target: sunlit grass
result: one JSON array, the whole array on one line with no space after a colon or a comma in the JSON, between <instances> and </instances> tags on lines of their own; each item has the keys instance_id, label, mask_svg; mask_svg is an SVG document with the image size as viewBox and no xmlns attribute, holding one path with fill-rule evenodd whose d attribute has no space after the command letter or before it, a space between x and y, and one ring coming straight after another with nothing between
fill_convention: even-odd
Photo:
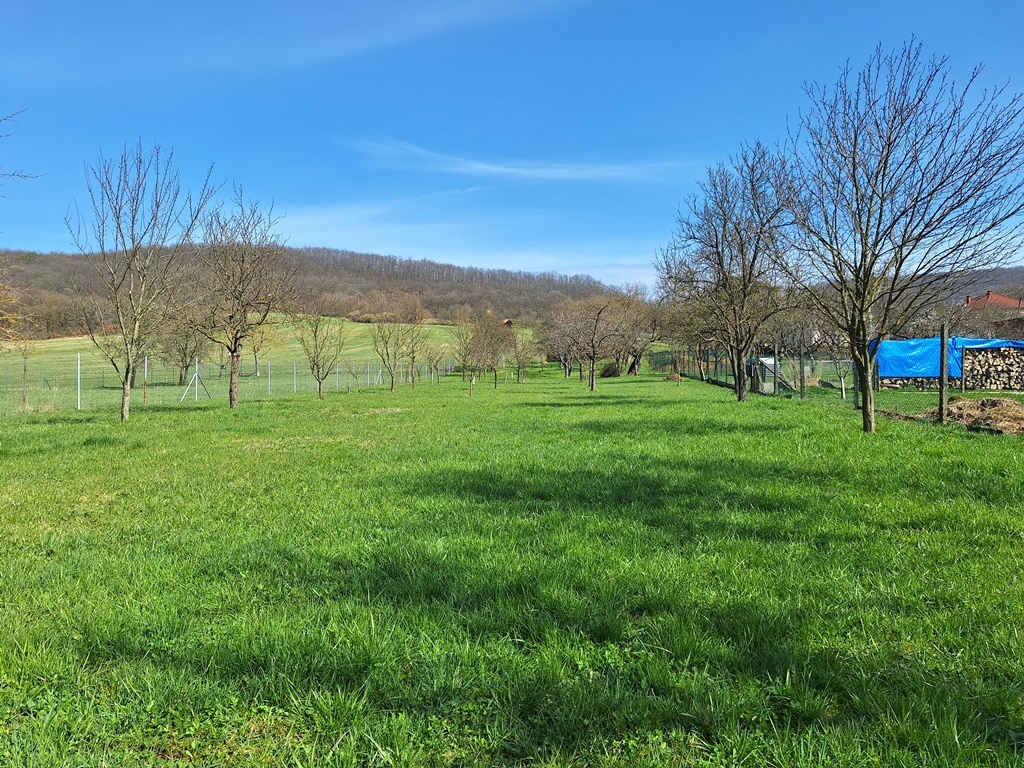
<instances>
[{"instance_id":1,"label":"sunlit grass","mask_svg":"<svg viewBox=\"0 0 1024 768\"><path fill-rule=\"evenodd\" d=\"M564 765L1017 765L1024 745L1024 596L1020 579L1024 556L1024 456L1019 439L913 423L882 421L878 435L862 435L855 411L763 397L737 405L725 389L652 377L601 381L595 394L551 370L534 372L526 384L467 390L459 379L397 392L330 392L323 403L310 398L252 399L232 414L221 401L142 409L124 426L113 410L24 415L5 419L0 440L2 581L0 585L0 763L14 765Z\"/></svg>"},{"instance_id":2,"label":"sunlit grass","mask_svg":"<svg viewBox=\"0 0 1024 768\"><path fill-rule=\"evenodd\" d=\"M43 413L71 410L119 409L121 394L119 375L87 336L40 341L34 345L26 361L16 349L0 354L0 415L25 411ZM240 396L243 401L273 396L316 393L316 384L310 373L293 324L282 315L271 326L260 356L259 373L249 344L244 344ZM327 390L344 391L379 384L380 363L373 349L369 324L339 320L345 340L341 362L325 382ZM148 405L168 406L178 403L185 393L185 387L178 384L178 371L151 354L137 375L132 400L133 411ZM200 374L203 386L199 388L198 399L227 399L228 378L226 354L217 345L211 345L200 361ZM427 331L428 341L441 348L449 342L450 326L430 325ZM196 402L196 389L189 389L188 398Z\"/></svg>"}]
</instances>

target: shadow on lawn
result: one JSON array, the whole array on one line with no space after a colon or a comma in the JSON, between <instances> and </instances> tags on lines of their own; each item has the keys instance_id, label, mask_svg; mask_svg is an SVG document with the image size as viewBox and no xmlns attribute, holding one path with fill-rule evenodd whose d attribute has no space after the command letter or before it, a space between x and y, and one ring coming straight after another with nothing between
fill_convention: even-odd
<instances>
[{"instance_id":1,"label":"shadow on lawn","mask_svg":"<svg viewBox=\"0 0 1024 768\"><path fill-rule=\"evenodd\" d=\"M731 581L709 567L705 577L723 579L719 589L692 588L636 561L636 568L609 569L601 540L575 551L556 540L561 528L535 528L536 539L501 538L543 522L549 512L555 526L608 522L633 531L651 528L651 554L688 552L695 543L728 540L764 552L789 546L823 562L836 546L848 554L868 545L861 533L840 533L820 524L827 515L842 515L822 501L820 487L857 481L833 469L802 469L768 460L666 459L614 470L586 465L535 472L528 467L463 471L430 468L394 477L385 492L398 501L434 497L434 509L462 508L474 510L442 535L387 535L347 554L300 544L283 545L257 534L226 551L206 552L197 562L197 580L249 591L243 617L227 632L180 635L173 624L94 626L81 631L80 652L95 666L123 660L167 666L177 674L218 680L261 702L286 707L327 694L360 698L359 715L371 730L398 711L426 724L436 717L471 734L501 733L499 759L512 763L593 750L634 735L684 731L711 745L755 731L770 740L797 729L832 735L837 728L879 748L926 748L937 728L951 729L964 743L990 743L1012 752L1020 729L1010 679L973 680L967 673L952 673L883 639L842 645L837 636L822 642L820 604L806 599L814 587L795 597L773 583L756 589L734 574ZM345 617L334 630L323 625L325 610ZM330 727L348 730L346 709Z\"/></svg>"}]
</instances>

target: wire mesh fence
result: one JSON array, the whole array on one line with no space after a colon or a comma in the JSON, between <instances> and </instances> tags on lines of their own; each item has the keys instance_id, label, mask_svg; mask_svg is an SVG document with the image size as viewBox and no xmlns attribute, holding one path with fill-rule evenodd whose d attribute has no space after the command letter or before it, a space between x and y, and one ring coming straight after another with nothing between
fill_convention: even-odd
<instances>
[{"instance_id":1,"label":"wire mesh fence","mask_svg":"<svg viewBox=\"0 0 1024 768\"><path fill-rule=\"evenodd\" d=\"M855 407L854 365L850 359L833 358L806 351L804 355L763 353L753 355L745 362L750 391L766 395L806 399L834 406ZM649 353L649 362L653 370L734 388L735 380L728 356L724 350L697 350L683 348ZM918 379L878 379L874 382L876 410L906 416L923 414L939 407L939 379ZM1006 390L962 388L960 379L950 379L949 390L951 396L980 397L997 395L1020 399L1024 398L1024 393Z\"/></svg>"},{"instance_id":2,"label":"wire mesh fence","mask_svg":"<svg viewBox=\"0 0 1024 768\"><path fill-rule=\"evenodd\" d=\"M22 412L49 412L82 409L119 409L122 391L121 378L110 364L91 355L24 357L8 353L0 359L0 415ZM200 360L183 370L148 357L136 375L132 395L132 405L175 405L187 400L227 399L229 376L227 363ZM268 358L261 360L258 368L252 363L243 366L239 381L239 399L244 400L317 392L317 383L305 361ZM379 359L346 359L338 362L323 382L324 392L358 391L364 388L390 387L390 375ZM424 364L401 363L395 370L396 384L430 382L452 372L455 367L454 361L446 361L433 371Z\"/></svg>"}]
</instances>

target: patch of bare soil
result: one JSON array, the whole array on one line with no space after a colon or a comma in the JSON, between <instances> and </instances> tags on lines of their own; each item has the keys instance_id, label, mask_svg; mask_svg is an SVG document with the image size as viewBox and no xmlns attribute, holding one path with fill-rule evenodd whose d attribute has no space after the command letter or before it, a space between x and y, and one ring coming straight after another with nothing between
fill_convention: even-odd
<instances>
[{"instance_id":1,"label":"patch of bare soil","mask_svg":"<svg viewBox=\"0 0 1024 768\"><path fill-rule=\"evenodd\" d=\"M980 399L964 399L951 402L948 407L948 416L950 420L962 424L969 429L982 430L1008 434L1024 434L1024 402L1009 398L982 398ZM938 408L924 414L926 418L938 419Z\"/></svg>"}]
</instances>

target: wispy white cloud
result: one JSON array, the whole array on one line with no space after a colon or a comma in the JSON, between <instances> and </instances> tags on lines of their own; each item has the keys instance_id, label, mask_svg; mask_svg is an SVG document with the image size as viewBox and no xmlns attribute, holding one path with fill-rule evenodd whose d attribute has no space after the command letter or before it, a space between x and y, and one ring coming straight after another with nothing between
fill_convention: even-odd
<instances>
[{"instance_id":1,"label":"wispy white cloud","mask_svg":"<svg viewBox=\"0 0 1024 768\"><path fill-rule=\"evenodd\" d=\"M460 207L447 209L439 194L363 203L308 206L281 206L287 212L281 227L288 235L291 246L322 246L486 268L516 269L534 272L553 271L565 274L587 274L610 284L639 282L654 285L653 258L658 243L627 235L594 237L593 233L540 234L544 228L536 226L545 214L527 211L493 213L469 212ZM451 196L472 194L472 190L454 190L444 194Z\"/></svg>"},{"instance_id":2,"label":"wispy white cloud","mask_svg":"<svg viewBox=\"0 0 1024 768\"><path fill-rule=\"evenodd\" d=\"M421 170L460 175L526 180L577 181L645 181L674 178L681 169L691 167L694 163L675 160L663 160L616 163L600 162L578 163L544 162L525 160L484 160L439 153L399 140L380 141L347 141L346 144L389 164Z\"/></svg>"},{"instance_id":3,"label":"wispy white cloud","mask_svg":"<svg viewBox=\"0 0 1024 768\"><path fill-rule=\"evenodd\" d=\"M288 48L291 55L304 60L320 60L349 57L469 27L499 23L513 18L525 16L576 3L580 0L389 0L375 3L342 3L343 13L331 24L323 25L323 18L306 18L304 23L295 26L298 39L290 39ZM311 39L309 34L311 28L319 30ZM288 14L294 14L293 8L288 5Z\"/></svg>"},{"instance_id":4,"label":"wispy white cloud","mask_svg":"<svg viewBox=\"0 0 1024 768\"><path fill-rule=\"evenodd\" d=\"M577 4L582 0L353 0L281 2L277 0L181 0L163 7L130 4L69 4L58 12L35 0L14 0L10 21L19 32L0 51L0 63L29 77L47 73L76 78L101 70L116 78L168 72L263 72L300 67L331 60L348 58L462 29L493 24ZM152 40L157 28L162 39L175 41L154 55ZM116 29L117 45L97 46L95 41L108 39Z\"/></svg>"}]
</instances>

